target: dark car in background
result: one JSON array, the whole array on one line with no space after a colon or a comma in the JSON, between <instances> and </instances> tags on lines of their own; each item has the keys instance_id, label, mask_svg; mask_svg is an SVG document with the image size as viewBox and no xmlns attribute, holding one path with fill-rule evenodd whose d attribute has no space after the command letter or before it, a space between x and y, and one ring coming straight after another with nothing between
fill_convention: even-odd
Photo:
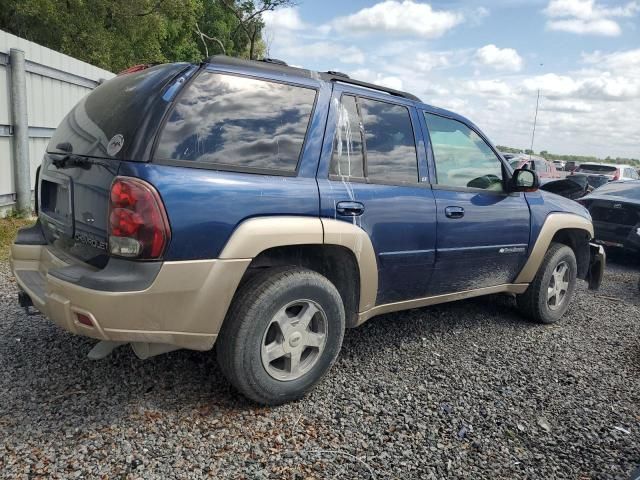
<instances>
[{"instance_id":1,"label":"dark car in background","mask_svg":"<svg viewBox=\"0 0 640 480\"><path fill-rule=\"evenodd\" d=\"M564 170L564 171L571 172L575 170L575 169L579 167L579 164L574 161L568 161L565 163Z\"/></svg>"},{"instance_id":2,"label":"dark car in background","mask_svg":"<svg viewBox=\"0 0 640 480\"><path fill-rule=\"evenodd\" d=\"M578 201L587 208L591 214L594 226L596 242L606 246L623 248L640 253L640 180L621 181L611 182L595 190Z\"/></svg>"}]
</instances>

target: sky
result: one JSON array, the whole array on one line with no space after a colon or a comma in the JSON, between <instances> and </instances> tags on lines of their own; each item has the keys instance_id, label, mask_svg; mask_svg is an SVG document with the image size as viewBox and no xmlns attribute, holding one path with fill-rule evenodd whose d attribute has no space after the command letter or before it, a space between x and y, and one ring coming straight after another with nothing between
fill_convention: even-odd
<instances>
[{"instance_id":1,"label":"sky","mask_svg":"<svg viewBox=\"0 0 640 480\"><path fill-rule=\"evenodd\" d=\"M356 78L411 92L428 104L452 110L469 118L481 128L495 144L524 148L530 147L538 89L541 95L533 150L569 154L640 158L640 1L562 0L431 1L405 0L299 0L292 6L265 14L267 56L284 60L289 64L320 71L337 70Z\"/></svg>"}]
</instances>

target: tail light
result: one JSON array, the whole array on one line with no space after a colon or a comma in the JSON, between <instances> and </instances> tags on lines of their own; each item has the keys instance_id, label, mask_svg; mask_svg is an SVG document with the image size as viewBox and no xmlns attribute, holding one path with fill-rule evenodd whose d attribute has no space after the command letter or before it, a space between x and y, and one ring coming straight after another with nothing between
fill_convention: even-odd
<instances>
[{"instance_id":1,"label":"tail light","mask_svg":"<svg viewBox=\"0 0 640 480\"><path fill-rule=\"evenodd\" d=\"M619 168L617 168L615 173L612 179L612 181L616 181L620 179L620 173L621 173Z\"/></svg>"},{"instance_id":2,"label":"tail light","mask_svg":"<svg viewBox=\"0 0 640 480\"><path fill-rule=\"evenodd\" d=\"M109 210L109 250L112 255L130 258L145 259L156 259L161 257L170 239L170 229L165 209L158 193L153 186L143 180L127 177L116 177L111 186Z\"/></svg>"}]
</instances>

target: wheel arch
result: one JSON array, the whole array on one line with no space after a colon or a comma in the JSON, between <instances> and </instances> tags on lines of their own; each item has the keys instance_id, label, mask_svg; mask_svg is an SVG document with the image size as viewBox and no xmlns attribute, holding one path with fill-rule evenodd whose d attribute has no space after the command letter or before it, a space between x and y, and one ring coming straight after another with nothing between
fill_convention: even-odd
<instances>
[{"instance_id":1,"label":"wheel arch","mask_svg":"<svg viewBox=\"0 0 640 480\"><path fill-rule=\"evenodd\" d=\"M543 260L544 256L552 242L563 243L573 249L578 263L578 278L586 278L589 266L589 241L593 238L594 232L592 222L588 219L577 214L557 212L548 215L530 252L529 257L514 283L528 283L532 282Z\"/></svg>"},{"instance_id":2,"label":"wheel arch","mask_svg":"<svg viewBox=\"0 0 640 480\"><path fill-rule=\"evenodd\" d=\"M239 286L258 269L276 266L295 265L312 269L326 276L338 289L344 301L347 314L347 326L354 326L357 322L358 313L370 309L375 306L378 282L377 262L372 244L367 233L356 225L339 220L310 217L275 216L251 218L241 223L231 236L220 255L220 259L252 259Z\"/></svg>"}]
</instances>

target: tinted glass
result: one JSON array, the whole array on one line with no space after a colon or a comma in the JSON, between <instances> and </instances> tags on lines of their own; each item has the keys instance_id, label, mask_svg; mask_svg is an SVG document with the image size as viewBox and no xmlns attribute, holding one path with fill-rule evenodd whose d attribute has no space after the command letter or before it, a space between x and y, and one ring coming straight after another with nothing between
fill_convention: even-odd
<instances>
[{"instance_id":1,"label":"tinted glass","mask_svg":"<svg viewBox=\"0 0 640 480\"><path fill-rule=\"evenodd\" d=\"M161 93L164 86L186 67L186 63L155 66L138 72L117 76L100 85L78 103L60 123L48 145L47 151L51 153L59 152L70 153L57 145L67 143L71 145L72 153L82 155L109 158L129 158L127 153L136 140L135 136L140 126L146 119L151 108L158 102L162 102ZM123 140L122 148L111 155L106 152L110 139L117 135L121 135Z\"/></svg>"},{"instance_id":2,"label":"tinted glass","mask_svg":"<svg viewBox=\"0 0 640 480\"><path fill-rule=\"evenodd\" d=\"M478 188L496 191L502 191L502 164L490 148L479 135L462 123L455 120L425 113L425 117L429 131L436 167L437 184L445 186Z\"/></svg>"},{"instance_id":3,"label":"tinted glass","mask_svg":"<svg viewBox=\"0 0 640 480\"><path fill-rule=\"evenodd\" d=\"M590 164L582 164L578 169L579 171L584 172L595 173L610 174L615 173L617 167L613 166Z\"/></svg>"},{"instance_id":4,"label":"tinted glass","mask_svg":"<svg viewBox=\"0 0 640 480\"><path fill-rule=\"evenodd\" d=\"M608 183L597 189L592 193L599 195L606 195L617 196L640 201L640 181L629 181L622 183Z\"/></svg>"},{"instance_id":5,"label":"tinted glass","mask_svg":"<svg viewBox=\"0 0 640 480\"><path fill-rule=\"evenodd\" d=\"M364 177L363 170L363 154L362 129L357 110L355 96L342 96L337 118L336 133L334 139L334 144L332 160L330 168L330 174L344 176L360 178Z\"/></svg>"},{"instance_id":6,"label":"tinted glass","mask_svg":"<svg viewBox=\"0 0 640 480\"><path fill-rule=\"evenodd\" d=\"M371 179L397 183L417 183L418 179L416 150L414 136L408 109L402 106L368 99L360 99L360 104L365 134L367 177Z\"/></svg>"},{"instance_id":7,"label":"tinted glass","mask_svg":"<svg viewBox=\"0 0 640 480\"><path fill-rule=\"evenodd\" d=\"M295 171L315 99L315 90L311 89L243 77L207 72L202 72L179 99L162 132L156 153L157 158L231 166L236 168L290 171Z\"/></svg>"}]
</instances>

